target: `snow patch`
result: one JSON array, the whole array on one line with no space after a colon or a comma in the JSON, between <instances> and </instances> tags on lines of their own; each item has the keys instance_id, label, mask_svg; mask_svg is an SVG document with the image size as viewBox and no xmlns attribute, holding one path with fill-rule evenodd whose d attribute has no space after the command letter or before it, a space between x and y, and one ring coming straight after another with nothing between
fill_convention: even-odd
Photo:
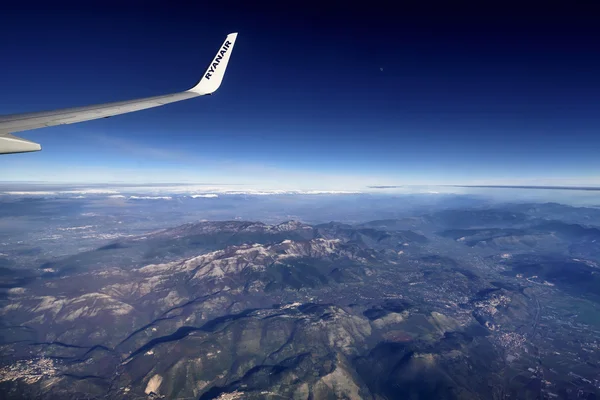
<instances>
[{"instance_id":1,"label":"snow patch","mask_svg":"<svg viewBox=\"0 0 600 400\"><path fill-rule=\"evenodd\" d=\"M17 295L24 294L26 291L26 289L22 287L16 287L9 289L7 292L12 295Z\"/></svg>"},{"instance_id":2,"label":"snow patch","mask_svg":"<svg viewBox=\"0 0 600 400\"><path fill-rule=\"evenodd\" d=\"M160 375L156 374L149 381L146 387L145 392L148 395L152 393L159 394L158 389L159 391L159 388L162 383L163 379Z\"/></svg>"},{"instance_id":3,"label":"snow patch","mask_svg":"<svg viewBox=\"0 0 600 400\"><path fill-rule=\"evenodd\" d=\"M62 228L58 228L59 231L66 231L77 230L81 230L93 228L93 225L87 225L83 226L73 227Z\"/></svg>"},{"instance_id":4,"label":"snow patch","mask_svg":"<svg viewBox=\"0 0 600 400\"><path fill-rule=\"evenodd\" d=\"M281 309L287 309L296 308L302 305L303 304L299 302L295 302L293 303L284 305Z\"/></svg>"}]
</instances>

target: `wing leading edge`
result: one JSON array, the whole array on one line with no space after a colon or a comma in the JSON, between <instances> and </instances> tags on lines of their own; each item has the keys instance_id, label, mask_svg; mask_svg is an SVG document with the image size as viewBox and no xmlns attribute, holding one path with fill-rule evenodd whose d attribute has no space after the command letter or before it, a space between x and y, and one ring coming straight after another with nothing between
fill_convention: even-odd
<instances>
[{"instance_id":1,"label":"wing leading edge","mask_svg":"<svg viewBox=\"0 0 600 400\"><path fill-rule=\"evenodd\" d=\"M226 38L213 60L197 84L189 90L177 93L124 101L50 111L0 116L0 154L5 154L37 151L41 150L41 145L13 135L11 133L58 125L75 123L109 117L155 107L200 96L211 94L217 90L221 84L238 33L231 33Z\"/></svg>"}]
</instances>

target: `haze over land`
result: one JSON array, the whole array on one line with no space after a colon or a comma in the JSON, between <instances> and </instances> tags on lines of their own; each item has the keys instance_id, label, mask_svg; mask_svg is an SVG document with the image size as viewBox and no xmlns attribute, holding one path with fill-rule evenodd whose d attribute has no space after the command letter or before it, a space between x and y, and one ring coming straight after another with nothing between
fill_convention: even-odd
<instances>
[{"instance_id":1,"label":"haze over land","mask_svg":"<svg viewBox=\"0 0 600 400\"><path fill-rule=\"evenodd\" d=\"M403 194L294 192L289 193L196 186L133 187L96 185L92 187L33 185L8 187L0 197L1 339L2 364L0 388L7 398L58 398L84 396L95 398L280 398L403 398L410 393L418 399L515 399L560 396L569 400L600 394L599 264L600 260L600 209L543 202L505 202L483 195L428 193ZM492 194L509 189L486 189Z\"/></svg>"}]
</instances>

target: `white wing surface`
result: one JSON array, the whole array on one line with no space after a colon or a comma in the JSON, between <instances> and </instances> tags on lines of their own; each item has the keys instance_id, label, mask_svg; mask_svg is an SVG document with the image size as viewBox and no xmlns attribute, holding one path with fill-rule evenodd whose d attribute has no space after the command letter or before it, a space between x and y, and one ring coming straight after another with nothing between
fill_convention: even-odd
<instances>
[{"instance_id":1,"label":"white wing surface","mask_svg":"<svg viewBox=\"0 0 600 400\"><path fill-rule=\"evenodd\" d=\"M118 115L155 107L204 95L209 95L216 91L221 84L238 33L231 33L226 38L221 47L198 83L189 90L177 93L124 101L50 111L0 116L0 154L19 153L37 151L41 150L41 145L13 135L11 133L58 125L75 123Z\"/></svg>"}]
</instances>

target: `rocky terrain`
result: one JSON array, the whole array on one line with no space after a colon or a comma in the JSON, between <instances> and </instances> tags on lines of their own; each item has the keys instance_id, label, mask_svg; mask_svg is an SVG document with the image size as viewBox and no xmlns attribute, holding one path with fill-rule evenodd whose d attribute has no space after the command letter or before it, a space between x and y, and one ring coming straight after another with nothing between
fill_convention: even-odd
<instances>
[{"instance_id":1,"label":"rocky terrain","mask_svg":"<svg viewBox=\"0 0 600 400\"><path fill-rule=\"evenodd\" d=\"M600 327L586 320L572 318L571 296L579 298L578 315L597 312L598 260L593 254L583 254L575 244L595 240L600 230L562 222L542 222L540 217L494 212L444 213L415 218L376 221L357 225L334 223L309 225L294 221L274 225L239 221L193 223L139 235L125 237L92 250L50 260L35 271L3 270L1 309L1 352L0 391L3 398L59 398L280 399L489 399L597 396ZM554 352L565 354L559 362L550 359ZM578 377L563 378L570 372Z\"/></svg>"}]
</instances>

